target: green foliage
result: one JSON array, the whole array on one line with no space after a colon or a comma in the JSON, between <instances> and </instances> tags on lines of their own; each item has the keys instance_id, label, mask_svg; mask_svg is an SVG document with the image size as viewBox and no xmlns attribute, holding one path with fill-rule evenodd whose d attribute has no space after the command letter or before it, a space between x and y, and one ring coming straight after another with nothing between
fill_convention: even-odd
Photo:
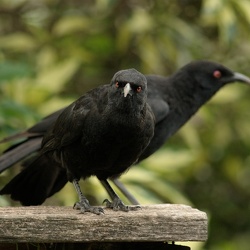
<instances>
[{"instance_id":1,"label":"green foliage","mask_svg":"<svg viewBox=\"0 0 250 250\"><path fill-rule=\"evenodd\" d=\"M168 75L184 64L195 59L209 59L218 61L239 72L249 74L250 32L250 4L248 0L153 1L149 0L130 1L110 0L83 1L27 0L16 1L11 0L1 0L0 8L0 138L26 128L42 117L66 105L90 88L107 82L118 69L134 67L146 74L157 74ZM238 85L228 86L219 93L159 151L123 176L122 180L142 204L170 202L190 204L207 212L210 218L209 231L209 239L204 246L198 245L198 249L248 249L250 242L250 216L249 212L250 188L250 172L249 163L250 139L249 87ZM67 185L63 190L48 200L46 204L72 205L77 198L71 185ZM91 178L83 184L92 202L101 203L106 194L96 178ZM0 176L1 183L7 182L18 170L14 168ZM0 205L13 204L4 197L0 197ZM1 150L7 147L1 145Z\"/></svg>"}]
</instances>

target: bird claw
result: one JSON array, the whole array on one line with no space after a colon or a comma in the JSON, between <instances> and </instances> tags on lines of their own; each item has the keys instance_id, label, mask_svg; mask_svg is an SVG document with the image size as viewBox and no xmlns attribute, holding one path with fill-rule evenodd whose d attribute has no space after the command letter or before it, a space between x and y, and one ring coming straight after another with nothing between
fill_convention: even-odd
<instances>
[{"instance_id":1,"label":"bird claw","mask_svg":"<svg viewBox=\"0 0 250 250\"><path fill-rule=\"evenodd\" d=\"M125 211L125 212L138 210L139 209L142 207L138 206L128 206L123 203L119 198L114 198L114 200L112 202L107 199L106 199L102 202L105 203L107 208L110 208L114 210L115 211Z\"/></svg>"},{"instance_id":2,"label":"bird claw","mask_svg":"<svg viewBox=\"0 0 250 250\"><path fill-rule=\"evenodd\" d=\"M104 209L100 207L96 207L89 205L90 204L84 201L80 201L82 202L76 202L73 207L74 209L79 210L80 210L80 213L90 212L98 215L104 214Z\"/></svg>"}]
</instances>

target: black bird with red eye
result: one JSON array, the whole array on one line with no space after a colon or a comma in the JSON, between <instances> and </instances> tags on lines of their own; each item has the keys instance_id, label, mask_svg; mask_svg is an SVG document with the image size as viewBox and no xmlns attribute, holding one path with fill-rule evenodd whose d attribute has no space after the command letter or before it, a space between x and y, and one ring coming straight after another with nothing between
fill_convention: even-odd
<instances>
[{"instance_id":1,"label":"black bird with red eye","mask_svg":"<svg viewBox=\"0 0 250 250\"><path fill-rule=\"evenodd\" d=\"M88 92L63 110L53 125L44 136L39 157L35 160L9 183L1 192L4 193L11 189L13 190L11 197L16 200L20 200L23 205L36 205L40 204L68 181L72 182L79 196L79 202L76 203L75 208L79 209L83 212L91 212L97 214L105 213L101 207L92 207L81 191L78 183L81 178L85 179L91 176L96 176L105 187L112 201L105 200L107 207L117 210L128 211L138 208L125 206L106 180L111 177L115 178L126 172L128 168L136 162L140 155L149 143L154 133L154 128L155 120L151 109L147 102L147 82L146 77L135 69L129 69L117 72L113 77L110 84L101 86ZM47 161L47 165L43 163Z\"/></svg>"},{"instance_id":2,"label":"black bird with red eye","mask_svg":"<svg viewBox=\"0 0 250 250\"><path fill-rule=\"evenodd\" d=\"M153 75L146 76L148 81L148 101L154 113L156 119L155 132L154 136L148 146L140 157L138 162L148 157L161 147L166 141L170 137L180 129L199 109L203 105L219 90L224 86L230 83L237 82L242 82L250 85L250 78L240 73L235 72L219 63L205 60L198 60L190 63L181 68L174 74L169 77L165 77Z\"/></svg>"}]
</instances>

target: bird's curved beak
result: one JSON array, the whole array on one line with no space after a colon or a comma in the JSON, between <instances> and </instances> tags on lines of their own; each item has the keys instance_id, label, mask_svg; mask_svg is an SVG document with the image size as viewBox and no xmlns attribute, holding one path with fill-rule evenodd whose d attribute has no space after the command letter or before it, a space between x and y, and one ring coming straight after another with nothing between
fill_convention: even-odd
<instances>
[{"instance_id":1,"label":"bird's curved beak","mask_svg":"<svg viewBox=\"0 0 250 250\"><path fill-rule=\"evenodd\" d=\"M242 73L235 72L233 77L235 81L237 81L245 83L250 84L250 78L245 75L241 74Z\"/></svg>"},{"instance_id":2,"label":"bird's curved beak","mask_svg":"<svg viewBox=\"0 0 250 250\"><path fill-rule=\"evenodd\" d=\"M127 83L124 88L124 96L125 98L128 94L132 95L131 92L132 89L130 83Z\"/></svg>"}]
</instances>

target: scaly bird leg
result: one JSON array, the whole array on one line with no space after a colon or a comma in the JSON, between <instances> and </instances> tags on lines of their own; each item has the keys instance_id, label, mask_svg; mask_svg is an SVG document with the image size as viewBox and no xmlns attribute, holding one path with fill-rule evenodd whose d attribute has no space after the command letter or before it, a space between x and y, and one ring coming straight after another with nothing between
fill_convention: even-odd
<instances>
[{"instance_id":1,"label":"scaly bird leg","mask_svg":"<svg viewBox=\"0 0 250 250\"><path fill-rule=\"evenodd\" d=\"M98 215L103 214L104 214L104 212L103 208L99 207L95 207L91 206L89 202L85 196L84 196L82 192L78 180L79 182L79 180L75 178L71 178L73 179L72 182L79 197L79 202L77 202L75 203L73 208L75 209L79 209L81 213L90 212ZM61 152L61 160L62 166L66 169L67 169L65 161L64 162L63 152Z\"/></svg>"},{"instance_id":2,"label":"scaly bird leg","mask_svg":"<svg viewBox=\"0 0 250 250\"><path fill-rule=\"evenodd\" d=\"M99 179L102 184L107 191L112 200L112 202L107 199L105 199L103 203L106 203L106 207L109 208L114 209L112 210L117 211L119 210L127 212L132 210L136 210L140 208L140 206L127 206L123 203L119 197L112 188L106 179L105 180L101 179Z\"/></svg>"},{"instance_id":3,"label":"scaly bird leg","mask_svg":"<svg viewBox=\"0 0 250 250\"><path fill-rule=\"evenodd\" d=\"M103 208L99 207L95 207L91 206L89 202L85 196L83 194L80 188L80 186L77 179L74 179L72 182L74 186L79 197L79 202L75 203L74 208L74 209L78 209L82 212L80 213L90 212L98 215L103 214L104 214L104 212Z\"/></svg>"}]
</instances>

